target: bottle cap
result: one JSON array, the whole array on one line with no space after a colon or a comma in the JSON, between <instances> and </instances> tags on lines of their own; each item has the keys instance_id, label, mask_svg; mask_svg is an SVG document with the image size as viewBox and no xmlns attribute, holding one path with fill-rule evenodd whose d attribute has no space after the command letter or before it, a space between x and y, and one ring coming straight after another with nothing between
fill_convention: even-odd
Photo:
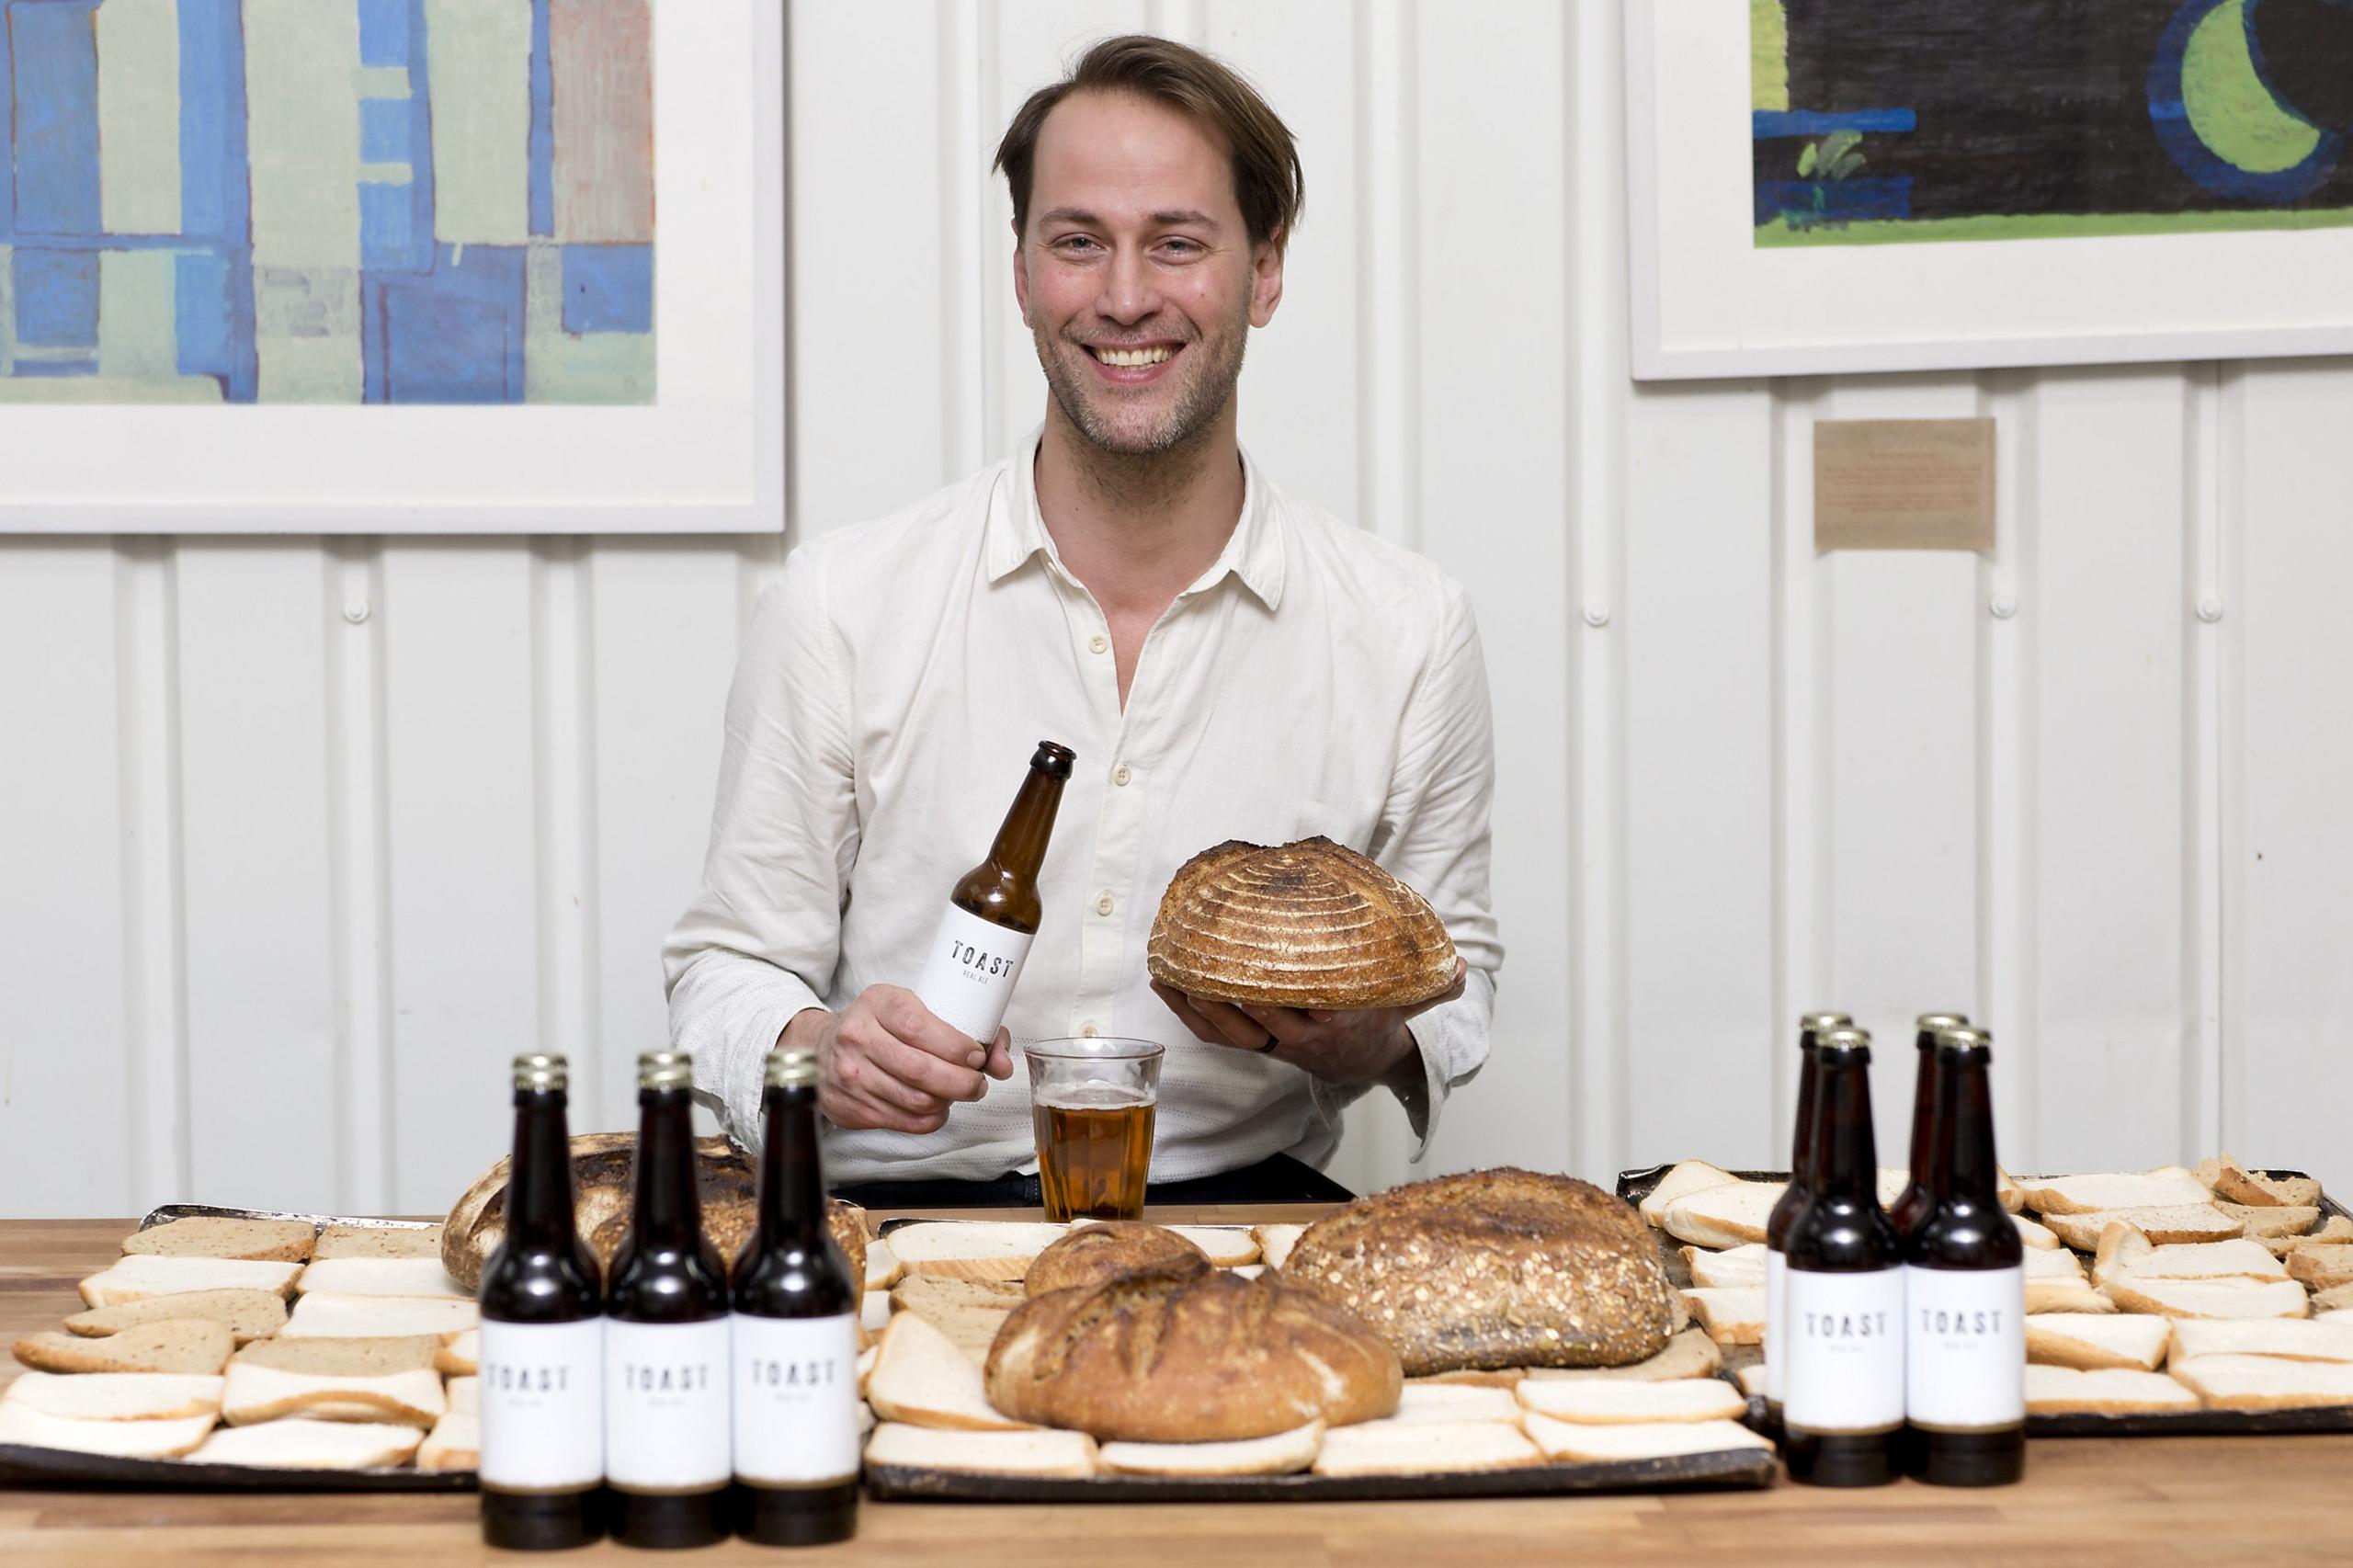
<instances>
[{"instance_id":1,"label":"bottle cap","mask_svg":"<svg viewBox=\"0 0 2353 1568\"><path fill-rule=\"evenodd\" d=\"M1988 1031L1970 1027L1953 1027L1938 1030L1937 1042L1940 1051L1960 1053L1983 1054L1990 1057L1991 1036Z\"/></svg>"},{"instance_id":2,"label":"bottle cap","mask_svg":"<svg viewBox=\"0 0 2353 1568\"><path fill-rule=\"evenodd\" d=\"M1915 1028L1922 1036L1932 1036L1948 1028L1968 1027L1969 1021L1967 1015L1955 1012L1923 1013L1915 1020Z\"/></svg>"},{"instance_id":3,"label":"bottle cap","mask_svg":"<svg viewBox=\"0 0 2353 1568\"><path fill-rule=\"evenodd\" d=\"M1040 740L1031 760L1030 767L1044 771L1057 779L1067 780L1072 775L1075 756L1073 750L1057 743Z\"/></svg>"},{"instance_id":4,"label":"bottle cap","mask_svg":"<svg viewBox=\"0 0 2353 1568\"><path fill-rule=\"evenodd\" d=\"M517 1090L540 1091L563 1091L568 1086L568 1067L566 1058L557 1054L534 1053L515 1056L512 1064L514 1087Z\"/></svg>"},{"instance_id":5,"label":"bottle cap","mask_svg":"<svg viewBox=\"0 0 2353 1568\"><path fill-rule=\"evenodd\" d=\"M1819 1032L1832 1028L1853 1025L1852 1016L1843 1012L1823 1011L1802 1014L1799 1022L1801 1032L1809 1031Z\"/></svg>"},{"instance_id":6,"label":"bottle cap","mask_svg":"<svg viewBox=\"0 0 2353 1568\"><path fill-rule=\"evenodd\" d=\"M691 1087L693 1080L692 1059L688 1052L663 1050L642 1052L639 1058L639 1085L641 1089L662 1090Z\"/></svg>"},{"instance_id":7,"label":"bottle cap","mask_svg":"<svg viewBox=\"0 0 2353 1568\"><path fill-rule=\"evenodd\" d=\"M791 1088L814 1087L818 1081L818 1065L816 1052L804 1049L772 1051L765 1060L765 1084L770 1087Z\"/></svg>"},{"instance_id":8,"label":"bottle cap","mask_svg":"<svg viewBox=\"0 0 2353 1568\"><path fill-rule=\"evenodd\" d=\"M1871 1037L1867 1029L1852 1027L1842 1027L1821 1032L1816 1037L1817 1057L1824 1053L1857 1052L1868 1061Z\"/></svg>"}]
</instances>

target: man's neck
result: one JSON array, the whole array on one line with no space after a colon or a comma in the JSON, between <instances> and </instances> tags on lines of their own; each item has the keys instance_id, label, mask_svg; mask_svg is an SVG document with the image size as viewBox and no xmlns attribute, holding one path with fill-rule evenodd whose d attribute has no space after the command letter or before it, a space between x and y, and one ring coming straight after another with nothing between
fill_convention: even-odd
<instances>
[{"instance_id":1,"label":"man's neck","mask_svg":"<svg viewBox=\"0 0 2353 1568\"><path fill-rule=\"evenodd\" d=\"M1245 496L1233 403L1192 440L1167 452L1133 456L1105 451L1076 431L1050 398L1046 424L1036 459L1035 485L1042 519L1063 563L1115 620L1134 615L1152 620L1216 561L1238 523Z\"/></svg>"}]
</instances>

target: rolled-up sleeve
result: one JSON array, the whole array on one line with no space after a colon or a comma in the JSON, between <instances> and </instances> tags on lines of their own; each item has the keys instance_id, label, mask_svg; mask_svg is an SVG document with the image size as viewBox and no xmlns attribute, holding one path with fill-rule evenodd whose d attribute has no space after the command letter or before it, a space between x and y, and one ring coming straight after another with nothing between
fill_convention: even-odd
<instances>
[{"instance_id":1,"label":"rolled-up sleeve","mask_svg":"<svg viewBox=\"0 0 2353 1568\"><path fill-rule=\"evenodd\" d=\"M1490 823L1494 781L1492 718L1482 650L1467 593L1449 580L1436 644L1403 716L1392 788L1371 852L1373 859L1427 897L1468 967L1463 995L1415 1016L1407 1025L1419 1051L1426 1085L1421 1103L1405 1102L1415 1140L1413 1161L1424 1158L1449 1093L1473 1078L1488 1058L1495 985L1503 957L1490 892ZM1317 1083L1316 1096L1335 1110L1362 1094L1364 1086Z\"/></svg>"},{"instance_id":2,"label":"rolled-up sleeve","mask_svg":"<svg viewBox=\"0 0 2353 1568\"><path fill-rule=\"evenodd\" d=\"M793 1015L824 1003L837 965L842 909L858 846L847 661L828 612L823 555L804 548L791 555L780 578L762 595L742 648L726 706L724 741L710 839L699 892L665 941L664 959L672 1041L696 1058L697 1096L740 1142L757 1147L765 1058Z\"/></svg>"}]
</instances>

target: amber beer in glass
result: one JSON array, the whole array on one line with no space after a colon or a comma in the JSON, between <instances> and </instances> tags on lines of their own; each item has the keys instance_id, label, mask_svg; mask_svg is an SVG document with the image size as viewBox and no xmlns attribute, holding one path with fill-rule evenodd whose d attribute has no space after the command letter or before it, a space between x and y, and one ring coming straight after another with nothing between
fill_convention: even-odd
<instances>
[{"instance_id":1,"label":"amber beer in glass","mask_svg":"<svg viewBox=\"0 0 2353 1568\"><path fill-rule=\"evenodd\" d=\"M1154 1041L1103 1037L1033 1041L1023 1048L1029 1072L1042 1202L1050 1220L1137 1220L1142 1212L1153 1141L1158 1081L1165 1048Z\"/></svg>"}]
</instances>

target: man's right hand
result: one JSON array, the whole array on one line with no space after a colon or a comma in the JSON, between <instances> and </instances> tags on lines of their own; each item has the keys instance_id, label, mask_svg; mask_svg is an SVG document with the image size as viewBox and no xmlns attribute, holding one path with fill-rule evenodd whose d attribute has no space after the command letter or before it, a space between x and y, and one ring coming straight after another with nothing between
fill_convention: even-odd
<instances>
[{"instance_id":1,"label":"man's right hand","mask_svg":"<svg viewBox=\"0 0 2353 1568\"><path fill-rule=\"evenodd\" d=\"M820 1110L836 1128L928 1133L945 1125L952 1103L982 1099L988 1078L1007 1079L1012 1073L1008 1034L1001 1029L989 1051L938 1018L909 989L880 984L870 986L838 1015L822 1008L806 1008L790 1020L777 1045L817 1051L820 1069Z\"/></svg>"}]
</instances>

